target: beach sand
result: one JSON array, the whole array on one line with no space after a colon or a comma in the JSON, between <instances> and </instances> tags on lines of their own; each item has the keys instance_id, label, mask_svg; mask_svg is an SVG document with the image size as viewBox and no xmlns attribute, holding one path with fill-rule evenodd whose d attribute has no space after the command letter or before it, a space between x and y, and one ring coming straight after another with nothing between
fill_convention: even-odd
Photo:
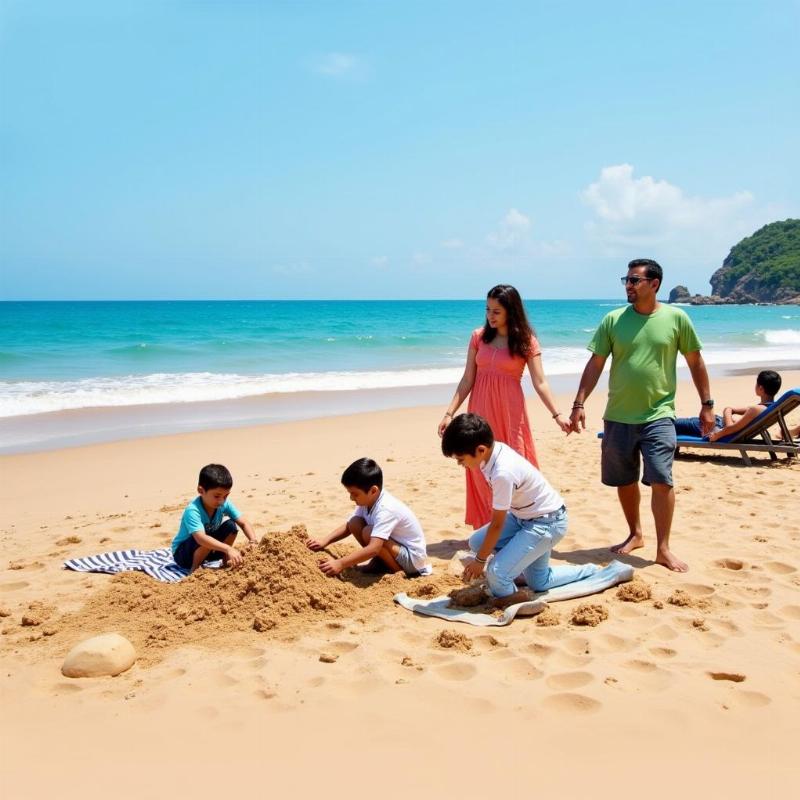
<instances>
[{"instance_id":1,"label":"beach sand","mask_svg":"<svg viewBox=\"0 0 800 800\"><path fill-rule=\"evenodd\" d=\"M636 583L586 599L552 604L543 618L517 619L509 627L484 629L416 616L392 604L393 593L439 594L458 584L446 567L469 533L463 522L463 474L454 461L442 458L435 432L443 406L436 406L178 435L0 457L0 471L8 497L0 537L0 787L4 797L158 798L322 793L329 797L474 797L491 793L557 791L565 797L748 795L787 796L794 791L800 695L800 464L757 456L749 469L735 455L683 454L675 463L677 501L672 547L691 569L677 575L653 564L655 538L644 489L645 548L623 559L636 568ZM341 582L316 575L316 555L303 551L298 525L317 535L334 527L353 510L338 478L346 465L364 454L382 463L387 488L414 508L426 532L435 575L413 581L397 576ZM63 559L117 549L168 547L184 505L195 496L196 473L207 462L224 462L235 476L232 499L268 542L236 572L206 570L177 585L160 584L142 575L79 574L61 569ZM599 430L604 392L587 401L588 431L565 438L536 399L529 403L542 470L567 500L571 527L554 560L606 563L613 558L607 547L627 534L614 491L599 484ZM114 630L130 638L140 655L134 667L116 678L67 680L59 671L65 654L82 638ZM753 378L741 376L713 380L718 406L751 401ZM679 414L698 413L695 391L683 382L678 395ZM583 626L573 621L577 607L588 602L602 607ZM785 372L784 387L800 385L800 372ZM572 394L559 398L568 412Z\"/></svg>"}]
</instances>

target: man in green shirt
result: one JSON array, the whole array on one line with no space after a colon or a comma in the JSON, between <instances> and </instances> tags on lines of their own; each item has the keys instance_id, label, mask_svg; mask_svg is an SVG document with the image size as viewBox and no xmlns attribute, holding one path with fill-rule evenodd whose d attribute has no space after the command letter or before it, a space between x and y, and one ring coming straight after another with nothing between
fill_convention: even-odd
<instances>
[{"instance_id":1,"label":"man in green shirt","mask_svg":"<svg viewBox=\"0 0 800 800\"><path fill-rule=\"evenodd\" d=\"M584 402L596 385L608 356L612 357L607 404L604 416L601 471L603 484L617 487L618 497L629 528L629 536L611 550L624 555L644 545L639 511L640 495L638 484L641 460L645 464L641 482L651 486L652 498L651 506L657 535L656 562L674 571L685 572L689 567L670 551L669 542L675 499L672 476L672 465L676 444L674 425L677 352L684 356L701 401L700 423L703 436L711 431L715 422L707 372L700 350L702 346L687 315L681 309L659 303L656 295L664 277L660 264L647 258L629 262L627 275L622 279L630 305L606 314L588 347L592 354L584 370L571 414L572 429L578 433L585 428Z\"/></svg>"}]
</instances>

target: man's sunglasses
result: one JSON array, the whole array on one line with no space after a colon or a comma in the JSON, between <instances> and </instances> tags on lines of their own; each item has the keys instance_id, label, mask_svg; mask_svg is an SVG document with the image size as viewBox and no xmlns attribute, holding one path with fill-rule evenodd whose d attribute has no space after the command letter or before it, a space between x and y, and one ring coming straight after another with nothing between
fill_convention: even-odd
<instances>
[{"instance_id":1,"label":"man's sunglasses","mask_svg":"<svg viewBox=\"0 0 800 800\"><path fill-rule=\"evenodd\" d=\"M649 281L653 279L647 277L633 276L624 276L620 278L622 284L625 285L629 283L634 286L636 286L642 281Z\"/></svg>"}]
</instances>

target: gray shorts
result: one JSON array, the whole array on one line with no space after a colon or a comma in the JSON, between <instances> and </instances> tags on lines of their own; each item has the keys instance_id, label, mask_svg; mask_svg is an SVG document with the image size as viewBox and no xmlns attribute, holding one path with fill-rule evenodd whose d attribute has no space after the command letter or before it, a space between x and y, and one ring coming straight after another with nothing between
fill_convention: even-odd
<instances>
[{"instance_id":1,"label":"gray shorts","mask_svg":"<svg viewBox=\"0 0 800 800\"><path fill-rule=\"evenodd\" d=\"M395 541L399 549L398 553L395 558L400 567L401 567L407 576L412 578L419 577L420 573L413 562L410 552L407 547Z\"/></svg>"},{"instance_id":2,"label":"gray shorts","mask_svg":"<svg viewBox=\"0 0 800 800\"><path fill-rule=\"evenodd\" d=\"M676 436L674 423L671 418L663 418L648 423L638 424L629 424L605 420L602 443L601 478L603 484L611 486L623 486L638 482L640 473L640 454L644 464L642 481L645 485L658 484L673 485L672 468L676 446Z\"/></svg>"}]
</instances>

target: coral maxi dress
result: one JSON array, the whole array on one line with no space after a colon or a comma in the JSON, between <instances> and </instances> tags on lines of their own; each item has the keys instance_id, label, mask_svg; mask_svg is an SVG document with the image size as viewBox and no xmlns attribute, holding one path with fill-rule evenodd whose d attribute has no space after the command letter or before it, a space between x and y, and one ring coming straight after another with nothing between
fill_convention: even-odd
<instances>
[{"instance_id":1,"label":"coral maxi dress","mask_svg":"<svg viewBox=\"0 0 800 800\"><path fill-rule=\"evenodd\" d=\"M508 347L497 348L482 341L483 328L478 328L472 334L470 346L475 348L477 369L475 381L469 398L468 411L482 416L489 422L496 440L506 443L535 466L539 467L525 404L521 381L526 363L525 358L510 355ZM479 527L488 523L491 517L491 490L480 470L466 470L466 523L475 527ZM531 343L531 356L541 355L541 350L538 341L532 336Z\"/></svg>"}]
</instances>

